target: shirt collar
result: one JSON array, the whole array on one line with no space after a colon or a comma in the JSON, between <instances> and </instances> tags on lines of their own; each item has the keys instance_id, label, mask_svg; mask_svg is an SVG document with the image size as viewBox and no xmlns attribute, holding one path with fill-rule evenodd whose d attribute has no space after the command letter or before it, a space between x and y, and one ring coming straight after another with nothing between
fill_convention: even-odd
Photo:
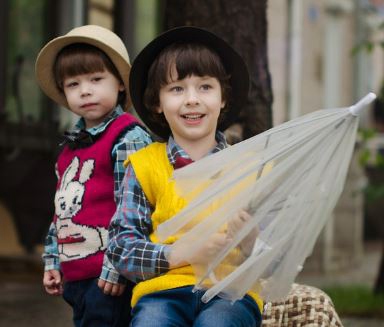
<instances>
[{"instance_id":1,"label":"shirt collar","mask_svg":"<svg viewBox=\"0 0 384 327\"><path fill-rule=\"evenodd\" d=\"M86 128L87 132L94 136L95 135L102 133L113 120L125 112L123 110L120 105L117 105L108 117L106 117L104 121L98 125L87 129ZM74 130L80 130L85 129L85 123L84 118L81 117L77 122L75 126Z\"/></svg>"},{"instance_id":2,"label":"shirt collar","mask_svg":"<svg viewBox=\"0 0 384 327\"><path fill-rule=\"evenodd\" d=\"M180 157L188 159L190 159L189 155L176 143L174 139L171 134L168 140L167 147L167 155L170 162L174 167L177 158ZM224 133L217 131L215 137L217 143L216 145L207 155L217 152L224 149L228 146L225 137Z\"/></svg>"}]
</instances>

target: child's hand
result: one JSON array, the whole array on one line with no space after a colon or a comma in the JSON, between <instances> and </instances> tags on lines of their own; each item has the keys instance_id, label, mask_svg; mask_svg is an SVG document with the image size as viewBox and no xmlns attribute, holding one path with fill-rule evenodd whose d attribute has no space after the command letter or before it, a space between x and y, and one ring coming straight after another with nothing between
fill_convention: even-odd
<instances>
[{"instance_id":1,"label":"child's hand","mask_svg":"<svg viewBox=\"0 0 384 327\"><path fill-rule=\"evenodd\" d=\"M238 214L228 222L227 235L228 239L233 239L235 236L251 218L251 216L244 210L240 210ZM249 233L239 244L240 248L244 254L244 255L249 256L251 253L256 239L259 233L258 227L254 227Z\"/></svg>"},{"instance_id":2,"label":"child's hand","mask_svg":"<svg viewBox=\"0 0 384 327\"><path fill-rule=\"evenodd\" d=\"M99 279L98 282L98 287L102 290L104 294L114 296L119 296L123 294L125 287L125 285L121 284L116 284L109 282L106 281L102 279Z\"/></svg>"},{"instance_id":3,"label":"child's hand","mask_svg":"<svg viewBox=\"0 0 384 327\"><path fill-rule=\"evenodd\" d=\"M63 291L63 288L61 275L60 271L56 270L49 270L44 272L43 279L43 284L47 293L51 295L62 295Z\"/></svg>"},{"instance_id":4,"label":"child's hand","mask_svg":"<svg viewBox=\"0 0 384 327\"><path fill-rule=\"evenodd\" d=\"M225 232L219 232L212 235L204 244L193 256L189 258L187 262L183 259L181 255L176 252L173 248L167 258L171 269L174 268L191 264L208 264L222 248L229 244L230 240Z\"/></svg>"},{"instance_id":5,"label":"child's hand","mask_svg":"<svg viewBox=\"0 0 384 327\"><path fill-rule=\"evenodd\" d=\"M220 251L226 246L228 245L230 241L227 237L226 233L219 232L212 235L202 248L198 251L196 253L190 260L191 263L206 264L212 261L212 260L217 254Z\"/></svg>"}]
</instances>

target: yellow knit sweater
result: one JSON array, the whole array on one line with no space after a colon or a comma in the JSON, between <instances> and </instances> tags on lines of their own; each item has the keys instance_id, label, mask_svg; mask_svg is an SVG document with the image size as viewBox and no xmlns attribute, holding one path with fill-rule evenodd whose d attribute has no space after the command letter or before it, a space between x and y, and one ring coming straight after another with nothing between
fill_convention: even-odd
<instances>
[{"instance_id":1,"label":"yellow knit sweater","mask_svg":"<svg viewBox=\"0 0 384 327\"><path fill-rule=\"evenodd\" d=\"M126 163L131 163L137 178L148 200L154 209L152 216L153 231L157 230L157 226L175 215L186 206L187 202L176 194L174 182L171 178L173 172L173 168L168 159L166 149L166 143L152 143L152 144L130 155ZM132 308L142 296L155 292L195 284L196 280L191 266L186 266L169 270L166 274L140 282L135 286L132 296ZM262 300L255 292L248 293L254 298L262 311ZM163 243L167 244L171 244L176 241L177 235L169 238ZM159 241L153 232L150 236L151 242L158 243Z\"/></svg>"}]
</instances>

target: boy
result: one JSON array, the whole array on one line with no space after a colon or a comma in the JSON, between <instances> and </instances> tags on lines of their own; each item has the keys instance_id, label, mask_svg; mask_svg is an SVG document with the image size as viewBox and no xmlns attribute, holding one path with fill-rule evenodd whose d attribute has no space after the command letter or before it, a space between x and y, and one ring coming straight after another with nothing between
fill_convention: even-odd
<instances>
[{"instance_id":1,"label":"boy","mask_svg":"<svg viewBox=\"0 0 384 327\"><path fill-rule=\"evenodd\" d=\"M130 78L130 93L136 110L147 126L167 143L156 142L128 157L129 164L122 187L122 198L109 229L110 240L107 251L108 258L120 273L137 284L133 290L132 303L132 326L148 327L155 326L260 326L262 302L256 294L246 296L232 305L230 301L217 297L205 304L201 302L202 291L191 292L196 281L190 263L206 261L228 242L231 237L230 229L238 229L239 221L249 219L247 212L240 212L227 233L217 233L190 262L183 262L171 247L177 237L171 237L160 245L155 234L157 226L172 217L186 205L186 201L176 195L174 185L170 180L173 170L210 154L224 149L227 145L222 132L235 120L240 106L247 98L249 78L245 64L238 54L224 41L208 31L193 27L181 27L166 32L147 45L137 57L133 65Z\"/></svg>"},{"instance_id":2,"label":"boy","mask_svg":"<svg viewBox=\"0 0 384 327\"><path fill-rule=\"evenodd\" d=\"M65 35L51 40L40 52L36 61L36 78L41 88L52 100L80 116L74 131L66 132L62 150L58 157L56 166L58 181L55 197L55 215L47 236L43 258L45 265L43 283L48 294L61 295L73 307L73 318L75 326L126 326L130 320L130 310L131 284L119 275L104 256L107 243L109 223L119 200L119 190L124 171L123 162L126 156L150 143L150 137L133 116L123 112L130 107L131 101L127 93L130 68L128 53L121 39L114 33L100 26L88 25L75 28Z\"/></svg>"}]
</instances>

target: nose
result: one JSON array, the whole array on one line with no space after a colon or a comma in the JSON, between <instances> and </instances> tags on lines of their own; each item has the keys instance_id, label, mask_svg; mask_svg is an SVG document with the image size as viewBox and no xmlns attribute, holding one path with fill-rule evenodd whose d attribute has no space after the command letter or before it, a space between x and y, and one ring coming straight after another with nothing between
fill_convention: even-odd
<instances>
[{"instance_id":1,"label":"nose","mask_svg":"<svg viewBox=\"0 0 384 327\"><path fill-rule=\"evenodd\" d=\"M198 95L196 91L192 89L189 89L186 93L186 102L185 102L187 107L191 106L195 106L199 104L199 99Z\"/></svg>"},{"instance_id":2,"label":"nose","mask_svg":"<svg viewBox=\"0 0 384 327\"><path fill-rule=\"evenodd\" d=\"M83 82L80 84L80 88L81 96L87 96L91 94L92 92L92 91L90 83L84 82Z\"/></svg>"}]
</instances>

